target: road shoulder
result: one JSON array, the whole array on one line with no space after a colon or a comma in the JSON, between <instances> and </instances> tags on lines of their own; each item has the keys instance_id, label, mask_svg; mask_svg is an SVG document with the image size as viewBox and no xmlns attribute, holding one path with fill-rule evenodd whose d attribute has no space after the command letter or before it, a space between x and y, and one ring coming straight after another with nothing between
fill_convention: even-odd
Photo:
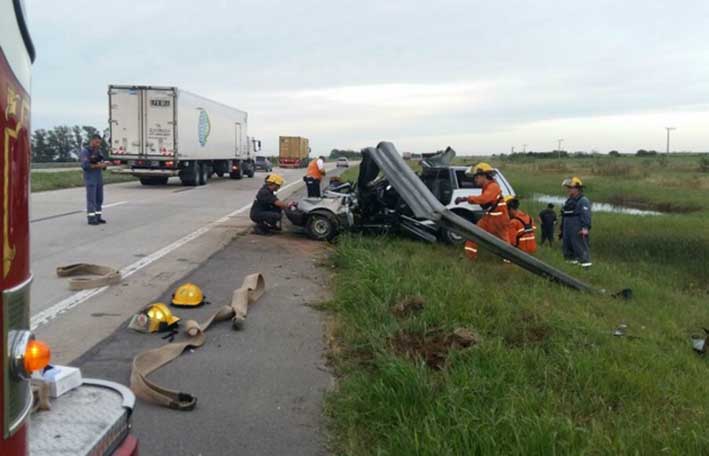
<instances>
[{"instance_id":1,"label":"road shoulder","mask_svg":"<svg viewBox=\"0 0 709 456\"><path fill-rule=\"evenodd\" d=\"M204 455L235 454L272 454L307 455L326 454L322 408L323 395L333 381L325 365L324 316L312 307L328 299L328 272L319 266L327 254L326 245L308 240L296 234L285 234L267 237L248 235L237 239L179 283L189 281L202 286L212 304L195 309L174 310L181 318L202 320L231 298L232 290L239 286L244 276L253 272L264 273L268 292L251 308L244 330L234 331L227 322L208 330L208 341L204 347L184 355L152 376L158 383L195 394L200 402L193 412L178 412L139 402L133 417L134 431L141 441L141 452L148 454ZM123 326L73 364L81 367L84 375L109 379L128 384L131 359L137 352L164 344L158 335L134 334ZM168 290L160 299L167 302L170 298Z\"/></svg>"}]
</instances>

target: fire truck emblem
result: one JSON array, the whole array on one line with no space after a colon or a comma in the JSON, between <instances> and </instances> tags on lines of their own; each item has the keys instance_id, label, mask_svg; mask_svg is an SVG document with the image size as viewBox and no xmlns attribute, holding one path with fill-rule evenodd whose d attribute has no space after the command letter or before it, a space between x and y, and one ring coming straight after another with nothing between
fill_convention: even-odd
<instances>
[{"instance_id":1,"label":"fire truck emblem","mask_svg":"<svg viewBox=\"0 0 709 456\"><path fill-rule=\"evenodd\" d=\"M205 146L209 135L211 130L211 126L208 114L204 109L198 108L200 112L199 116L198 127L198 136L199 142L201 146Z\"/></svg>"},{"instance_id":2,"label":"fire truck emblem","mask_svg":"<svg viewBox=\"0 0 709 456\"><path fill-rule=\"evenodd\" d=\"M11 179L10 166L12 147L16 142L25 120L25 114L29 112L29 105L21 99L21 96L8 86L7 99L7 105L5 115L7 121L13 118L17 120L14 129L6 127L3 136L3 191L3 267L2 278L6 278L10 271L11 267L16 255L16 250L15 246L10 244L9 231L10 177Z\"/></svg>"}]
</instances>

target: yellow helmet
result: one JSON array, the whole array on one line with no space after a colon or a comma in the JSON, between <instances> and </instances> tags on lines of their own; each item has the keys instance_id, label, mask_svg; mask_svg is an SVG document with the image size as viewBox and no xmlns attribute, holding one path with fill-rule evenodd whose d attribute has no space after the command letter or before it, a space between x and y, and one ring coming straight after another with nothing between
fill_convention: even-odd
<instances>
[{"instance_id":1,"label":"yellow helmet","mask_svg":"<svg viewBox=\"0 0 709 456\"><path fill-rule=\"evenodd\" d=\"M176 306L193 307L201 305L205 302L203 293L197 285L191 283L187 283L178 287L173 295L172 304Z\"/></svg>"},{"instance_id":2,"label":"yellow helmet","mask_svg":"<svg viewBox=\"0 0 709 456\"><path fill-rule=\"evenodd\" d=\"M517 198L516 197L515 195L508 195L504 197L504 202L508 203L510 201Z\"/></svg>"},{"instance_id":3,"label":"yellow helmet","mask_svg":"<svg viewBox=\"0 0 709 456\"><path fill-rule=\"evenodd\" d=\"M562 186L572 188L576 187L577 188L583 187L583 183L581 179L576 176L574 176L569 178L565 178L562 182Z\"/></svg>"},{"instance_id":4,"label":"yellow helmet","mask_svg":"<svg viewBox=\"0 0 709 456\"><path fill-rule=\"evenodd\" d=\"M476 165L470 167L466 172L467 175L488 174L492 173L496 170L489 164L485 162L481 162Z\"/></svg>"},{"instance_id":5,"label":"yellow helmet","mask_svg":"<svg viewBox=\"0 0 709 456\"><path fill-rule=\"evenodd\" d=\"M169 308L163 303L154 303L138 314L134 316L129 324L129 328L142 332L146 332L150 333L166 331L172 329L180 320L180 318L172 314Z\"/></svg>"},{"instance_id":6,"label":"yellow helmet","mask_svg":"<svg viewBox=\"0 0 709 456\"><path fill-rule=\"evenodd\" d=\"M272 184L280 186L282 186L285 182L284 178L281 175L277 174L270 174L266 179L267 184Z\"/></svg>"}]
</instances>

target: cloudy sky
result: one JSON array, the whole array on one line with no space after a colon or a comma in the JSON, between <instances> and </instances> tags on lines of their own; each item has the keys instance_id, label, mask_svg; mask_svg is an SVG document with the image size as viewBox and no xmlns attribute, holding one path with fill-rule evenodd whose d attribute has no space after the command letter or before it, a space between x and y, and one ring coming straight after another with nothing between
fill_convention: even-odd
<instances>
[{"instance_id":1,"label":"cloudy sky","mask_svg":"<svg viewBox=\"0 0 709 456\"><path fill-rule=\"evenodd\" d=\"M250 134L263 139L265 152L274 152L278 135L310 136L314 152L327 152L332 148L362 148L384 139L394 141L400 150L419 152L452 146L462 154L488 154L522 150L551 150L564 137L564 149L633 152L639 148L665 149L665 126L677 127L672 136L672 150L709 151L709 2L702 0L551 1L438 0L434 2L391 0L327 1L221 0L26 0L37 54L33 80L33 128L45 128L60 124L90 124L102 128L107 124L107 85L112 83L173 85L250 112Z\"/></svg>"}]
</instances>

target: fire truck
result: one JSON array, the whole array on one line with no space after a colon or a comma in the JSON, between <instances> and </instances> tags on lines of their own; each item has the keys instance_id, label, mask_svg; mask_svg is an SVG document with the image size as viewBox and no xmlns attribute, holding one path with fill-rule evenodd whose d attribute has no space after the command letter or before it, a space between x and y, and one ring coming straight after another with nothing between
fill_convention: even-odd
<instances>
[{"instance_id":1,"label":"fire truck","mask_svg":"<svg viewBox=\"0 0 709 456\"><path fill-rule=\"evenodd\" d=\"M32 280L29 261L29 243L30 112L30 86L31 68L35 53L28 29L23 0L0 0L0 198L2 205L0 253L2 257L0 281L0 400L0 456L50 455L101 455L132 456L138 454L137 441L130 433L130 415L135 399L129 389L111 382L88 379L72 390L52 400L48 411L34 412L35 399L30 377L43 373L50 360L50 348L36 339L30 329L30 287Z\"/></svg>"}]
</instances>

